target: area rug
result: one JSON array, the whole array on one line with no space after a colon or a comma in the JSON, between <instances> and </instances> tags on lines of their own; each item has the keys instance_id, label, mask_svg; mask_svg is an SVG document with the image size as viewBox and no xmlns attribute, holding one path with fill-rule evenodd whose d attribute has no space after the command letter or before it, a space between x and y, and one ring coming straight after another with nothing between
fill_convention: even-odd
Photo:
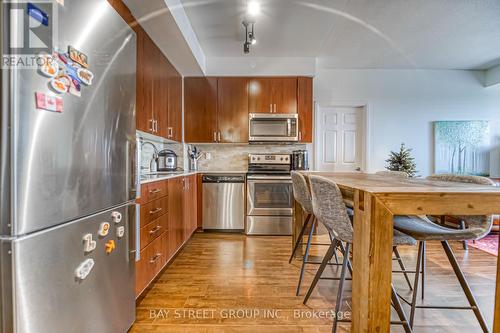
<instances>
[{"instance_id":1,"label":"area rug","mask_svg":"<svg viewBox=\"0 0 500 333\"><path fill-rule=\"evenodd\" d=\"M496 256L498 255L499 237L499 235L493 234L492 234L474 242L469 242L469 246L473 247L478 249Z\"/></svg>"}]
</instances>

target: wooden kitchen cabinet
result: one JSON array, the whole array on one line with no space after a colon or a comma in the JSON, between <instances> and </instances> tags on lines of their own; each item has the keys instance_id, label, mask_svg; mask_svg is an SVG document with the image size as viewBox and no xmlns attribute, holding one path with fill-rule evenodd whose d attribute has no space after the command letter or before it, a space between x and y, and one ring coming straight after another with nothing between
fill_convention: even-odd
<instances>
[{"instance_id":1,"label":"wooden kitchen cabinet","mask_svg":"<svg viewBox=\"0 0 500 333\"><path fill-rule=\"evenodd\" d=\"M225 143L248 143L248 128L249 124L248 107L248 79L235 77L218 78L218 98L217 109L218 131L220 134L218 138L218 142Z\"/></svg>"},{"instance_id":2,"label":"wooden kitchen cabinet","mask_svg":"<svg viewBox=\"0 0 500 333\"><path fill-rule=\"evenodd\" d=\"M272 85L271 79L267 78L250 78L249 81L249 97L248 101L249 113L273 113Z\"/></svg>"},{"instance_id":3,"label":"wooden kitchen cabinet","mask_svg":"<svg viewBox=\"0 0 500 333\"><path fill-rule=\"evenodd\" d=\"M184 229L184 241L190 238L192 234L196 231L197 227L197 175L193 175L184 178L183 206Z\"/></svg>"},{"instance_id":4,"label":"wooden kitchen cabinet","mask_svg":"<svg viewBox=\"0 0 500 333\"><path fill-rule=\"evenodd\" d=\"M217 78L211 77L189 77L184 79L184 87L185 91L184 95L185 141L189 143L212 143L217 141Z\"/></svg>"},{"instance_id":5,"label":"wooden kitchen cabinet","mask_svg":"<svg viewBox=\"0 0 500 333\"><path fill-rule=\"evenodd\" d=\"M169 248L171 253L175 253L179 247L184 243L184 237L183 224L184 226L183 209L184 181L183 177L177 177L169 180L168 188L169 196L169 206L170 210L169 219L169 228L170 232L169 239Z\"/></svg>"},{"instance_id":6,"label":"wooden kitchen cabinet","mask_svg":"<svg viewBox=\"0 0 500 333\"><path fill-rule=\"evenodd\" d=\"M122 0L107 0L136 33L137 41L136 99L136 129L168 139L181 142L182 138L182 77L133 16Z\"/></svg>"},{"instance_id":7,"label":"wooden kitchen cabinet","mask_svg":"<svg viewBox=\"0 0 500 333\"><path fill-rule=\"evenodd\" d=\"M290 114L297 113L297 77L274 77L270 78L251 78L249 81L249 95L248 104L250 113L273 113Z\"/></svg>"},{"instance_id":8,"label":"wooden kitchen cabinet","mask_svg":"<svg viewBox=\"0 0 500 333\"><path fill-rule=\"evenodd\" d=\"M299 77L297 83L297 102L299 122L299 141L303 143L312 143L313 139L313 77Z\"/></svg>"},{"instance_id":9,"label":"wooden kitchen cabinet","mask_svg":"<svg viewBox=\"0 0 500 333\"><path fill-rule=\"evenodd\" d=\"M168 81L168 100L167 104L168 110L168 116L167 139L173 140L178 142L182 142L182 77L172 64L167 60L166 63L166 70Z\"/></svg>"}]
</instances>

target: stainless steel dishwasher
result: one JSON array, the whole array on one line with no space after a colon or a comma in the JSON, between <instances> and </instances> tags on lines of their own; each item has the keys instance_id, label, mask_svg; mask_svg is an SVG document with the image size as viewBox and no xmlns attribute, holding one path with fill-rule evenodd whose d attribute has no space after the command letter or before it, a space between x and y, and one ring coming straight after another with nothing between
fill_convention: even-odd
<instances>
[{"instance_id":1,"label":"stainless steel dishwasher","mask_svg":"<svg viewBox=\"0 0 500 333\"><path fill-rule=\"evenodd\" d=\"M214 175L207 174L202 177L203 193L202 197L203 209L203 229L209 231L244 232L245 208L245 175Z\"/></svg>"}]
</instances>

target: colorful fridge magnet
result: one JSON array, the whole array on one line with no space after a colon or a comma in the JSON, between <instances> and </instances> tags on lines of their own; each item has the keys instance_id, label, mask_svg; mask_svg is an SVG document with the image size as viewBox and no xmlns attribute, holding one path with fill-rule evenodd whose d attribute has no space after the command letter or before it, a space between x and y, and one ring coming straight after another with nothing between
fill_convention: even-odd
<instances>
[{"instance_id":1,"label":"colorful fridge magnet","mask_svg":"<svg viewBox=\"0 0 500 333\"><path fill-rule=\"evenodd\" d=\"M61 113L63 112L63 99L60 97L50 95L46 95L46 94L41 92L37 92L35 93L36 101L36 107L37 109L49 111Z\"/></svg>"},{"instance_id":2,"label":"colorful fridge magnet","mask_svg":"<svg viewBox=\"0 0 500 333\"><path fill-rule=\"evenodd\" d=\"M37 60L37 64L39 65L38 69L41 74L47 77L52 78L56 76L58 74L59 70L59 65L55 58L47 54L43 54L45 55L40 55Z\"/></svg>"},{"instance_id":3,"label":"colorful fridge magnet","mask_svg":"<svg viewBox=\"0 0 500 333\"><path fill-rule=\"evenodd\" d=\"M90 70L83 68L81 68L77 70L77 75L79 80L84 84L88 86L92 85L93 77L94 79L94 75Z\"/></svg>"},{"instance_id":4,"label":"colorful fridge magnet","mask_svg":"<svg viewBox=\"0 0 500 333\"><path fill-rule=\"evenodd\" d=\"M81 85L79 80L70 76L71 84L69 88L69 93L77 97L81 97Z\"/></svg>"},{"instance_id":5,"label":"colorful fridge magnet","mask_svg":"<svg viewBox=\"0 0 500 333\"><path fill-rule=\"evenodd\" d=\"M71 81L69 77L65 75L62 75L51 80L50 83L51 88L56 92L61 94L66 92L68 91L71 84Z\"/></svg>"},{"instance_id":6,"label":"colorful fridge magnet","mask_svg":"<svg viewBox=\"0 0 500 333\"><path fill-rule=\"evenodd\" d=\"M88 62L88 56L83 53L79 51L71 46L68 46L68 50L69 58L73 61L81 65L82 67L87 68L89 67Z\"/></svg>"}]
</instances>

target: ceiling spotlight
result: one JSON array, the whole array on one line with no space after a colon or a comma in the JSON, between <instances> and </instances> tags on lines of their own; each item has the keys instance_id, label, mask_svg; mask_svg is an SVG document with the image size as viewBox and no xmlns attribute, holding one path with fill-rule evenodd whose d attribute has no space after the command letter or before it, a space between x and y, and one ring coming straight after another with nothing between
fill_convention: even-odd
<instances>
[{"instance_id":1,"label":"ceiling spotlight","mask_svg":"<svg viewBox=\"0 0 500 333\"><path fill-rule=\"evenodd\" d=\"M260 12L260 3L257 2L252 0L253 1L248 2L247 5L247 13L251 16L255 16L259 14Z\"/></svg>"}]
</instances>

